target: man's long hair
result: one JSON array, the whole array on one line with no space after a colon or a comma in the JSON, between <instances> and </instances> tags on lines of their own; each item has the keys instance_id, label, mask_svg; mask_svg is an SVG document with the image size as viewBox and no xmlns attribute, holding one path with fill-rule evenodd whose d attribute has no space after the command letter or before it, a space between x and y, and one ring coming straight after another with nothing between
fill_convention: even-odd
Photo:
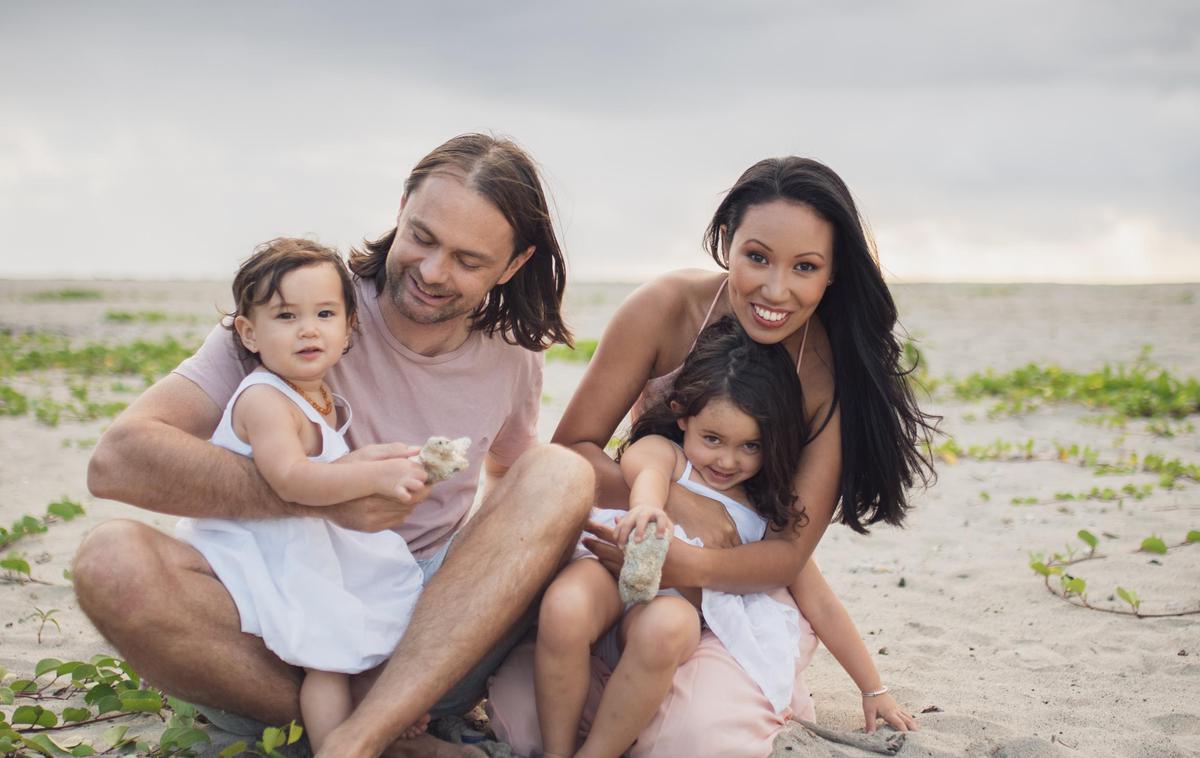
<instances>
[{"instance_id":1,"label":"man's long hair","mask_svg":"<svg viewBox=\"0 0 1200 758\"><path fill-rule=\"evenodd\" d=\"M488 199L508 221L514 236L513 258L533 245L533 254L508 282L495 286L471 315L472 329L491 335L498 332L505 341L537 352L557 343L572 345L572 335L562 319L561 306L565 283L565 261L552 224L545 193L536 167L529 155L511 141L480 134L466 134L451 139L428 154L414 168L405 183L404 196L406 200L431 174L450 173L461 176L466 186ZM349 266L359 278L374 280L378 294L383 292L386 280L386 260L398 230L394 228L377 239L365 241L362 249L351 250Z\"/></svg>"}]
</instances>

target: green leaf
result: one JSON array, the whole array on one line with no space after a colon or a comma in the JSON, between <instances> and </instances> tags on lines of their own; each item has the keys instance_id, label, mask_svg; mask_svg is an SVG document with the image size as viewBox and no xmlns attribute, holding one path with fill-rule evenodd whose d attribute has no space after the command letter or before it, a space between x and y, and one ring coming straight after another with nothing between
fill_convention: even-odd
<instances>
[{"instance_id":1,"label":"green leaf","mask_svg":"<svg viewBox=\"0 0 1200 758\"><path fill-rule=\"evenodd\" d=\"M5 687L0 687L0 705L11 705L14 701L14 694L11 688Z\"/></svg>"},{"instance_id":2,"label":"green leaf","mask_svg":"<svg viewBox=\"0 0 1200 758\"><path fill-rule=\"evenodd\" d=\"M120 709L125 711L136 712L159 713L162 708L162 697L157 691L149 690L135 690L133 691L123 692L119 695Z\"/></svg>"},{"instance_id":3,"label":"green leaf","mask_svg":"<svg viewBox=\"0 0 1200 758\"><path fill-rule=\"evenodd\" d=\"M44 734L37 734L33 735L21 735L20 738L25 745L32 748L43 755L52 756L55 754L57 746Z\"/></svg>"},{"instance_id":4,"label":"green leaf","mask_svg":"<svg viewBox=\"0 0 1200 758\"><path fill-rule=\"evenodd\" d=\"M303 728L293 720L288 727L288 736L286 744L291 745L297 742L302 736L304 732Z\"/></svg>"},{"instance_id":5,"label":"green leaf","mask_svg":"<svg viewBox=\"0 0 1200 758\"><path fill-rule=\"evenodd\" d=\"M75 722L87 720L91 717L91 711L86 708L65 708L62 713L62 719L64 723L69 722Z\"/></svg>"},{"instance_id":6,"label":"green leaf","mask_svg":"<svg viewBox=\"0 0 1200 758\"><path fill-rule=\"evenodd\" d=\"M1187 533L1186 542L1191 543L1200 542L1200 530L1191 530Z\"/></svg>"},{"instance_id":7,"label":"green leaf","mask_svg":"<svg viewBox=\"0 0 1200 758\"><path fill-rule=\"evenodd\" d=\"M139 687L141 682L140 677L132 667L125 660L117 660L116 663L119 668L126 674L135 687Z\"/></svg>"},{"instance_id":8,"label":"green leaf","mask_svg":"<svg viewBox=\"0 0 1200 758\"><path fill-rule=\"evenodd\" d=\"M1078 538L1090 547L1094 549L1098 544L1098 539L1093 534L1086 530L1080 530L1077 534Z\"/></svg>"},{"instance_id":9,"label":"green leaf","mask_svg":"<svg viewBox=\"0 0 1200 758\"><path fill-rule=\"evenodd\" d=\"M54 727L59 721L55 714L39 705L24 705L16 708L13 713L11 722L13 725L24 724L41 727Z\"/></svg>"},{"instance_id":10,"label":"green leaf","mask_svg":"<svg viewBox=\"0 0 1200 758\"><path fill-rule=\"evenodd\" d=\"M95 678L98 674L97 668L90 664L81 663L73 667L70 672L72 677L73 682L78 683Z\"/></svg>"},{"instance_id":11,"label":"green leaf","mask_svg":"<svg viewBox=\"0 0 1200 758\"><path fill-rule=\"evenodd\" d=\"M120 700L117 696L113 695L100 698L95 704L98 716L106 713L117 712L124 710Z\"/></svg>"},{"instance_id":12,"label":"green leaf","mask_svg":"<svg viewBox=\"0 0 1200 758\"><path fill-rule=\"evenodd\" d=\"M160 737L160 745L163 749L172 748L180 750L185 750L198 743L211 740L205 732L193 727L171 727L163 731Z\"/></svg>"},{"instance_id":13,"label":"green leaf","mask_svg":"<svg viewBox=\"0 0 1200 758\"><path fill-rule=\"evenodd\" d=\"M4 569L31 576L31 571L28 562L15 554L11 554L6 558L0 561L0 569Z\"/></svg>"},{"instance_id":14,"label":"green leaf","mask_svg":"<svg viewBox=\"0 0 1200 758\"><path fill-rule=\"evenodd\" d=\"M69 749L70 755L82 757L93 756L97 754L95 749L91 746L85 743L81 743Z\"/></svg>"},{"instance_id":15,"label":"green leaf","mask_svg":"<svg viewBox=\"0 0 1200 758\"><path fill-rule=\"evenodd\" d=\"M78 503L66 498L50 504L47 508L47 513L59 517L65 521L69 521L76 517L85 513L83 507Z\"/></svg>"},{"instance_id":16,"label":"green leaf","mask_svg":"<svg viewBox=\"0 0 1200 758\"><path fill-rule=\"evenodd\" d=\"M124 742L127 733L129 729L129 725L114 725L104 732L102 739L104 743L112 747L116 747Z\"/></svg>"},{"instance_id":17,"label":"green leaf","mask_svg":"<svg viewBox=\"0 0 1200 758\"><path fill-rule=\"evenodd\" d=\"M1166 554L1168 549L1164 541L1159 536L1152 536L1144 539L1141 544L1140 550L1146 552L1150 552L1158 554Z\"/></svg>"},{"instance_id":18,"label":"green leaf","mask_svg":"<svg viewBox=\"0 0 1200 758\"><path fill-rule=\"evenodd\" d=\"M99 684L92 687L87 693L84 698L85 702L90 705L97 705L102 699L110 697L116 698L116 692L110 685L104 684Z\"/></svg>"},{"instance_id":19,"label":"green leaf","mask_svg":"<svg viewBox=\"0 0 1200 758\"><path fill-rule=\"evenodd\" d=\"M267 727L262 734L261 744L265 752L271 752L274 748L282 743L282 729L275 727Z\"/></svg>"},{"instance_id":20,"label":"green leaf","mask_svg":"<svg viewBox=\"0 0 1200 758\"><path fill-rule=\"evenodd\" d=\"M1140 600L1137 597L1136 592L1128 590L1118 586L1116 590L1118 596L1127 603L1135 608L1140 604Z\"/></svg>"},{"instance_id":21,"label":"green leaf","mask_svg":"<svg viewBox=\"0 0 1200 758\"><path fill-rule=\"evenodd\" d=\"M1063 588L1067 595L1076 594L1082 595L1086 588L1086 583L1084 579L1077 577L1073 577L1068 579L1064 579Z\"/></svg>"},{"instance_id":22,"label":"green leaf","mask_svg":"<svg viewBox=\"0 0 1200 758\"><path fill-rule=\"evenodd\" d=\"M195 706L187 702L168 695L166 699L169 708L180 717L194 719L196 715L196 710Z\"/></svg>"},{"instance_id":23,"label":"green leaf","mask_svg":"<svg viewBox=\"0 0 1200 758\"><path fill-rule=\"evenodd\" d=\"M39 660L35 666L35 678L40 676L48 671L56 669L63 665L63 661L53 658Z\"/></svg>"},{"instance_id":24,"label":"green leaf","mask_svg":"<svg viewBox=\"0 0 1200 758\"><path fill-rule=\"evenodd\" d=\"M37 688L35 683L31 680L25 679L16 679L9 684L15 694L19 695L23 693L36 691Z\"/></svg>"},{"instance_id":25,"label":"green leaf","mask_svg":"<svg viewBox=\"0 0 1200 758\"><path fill-rule=\"evenodd\" d=\"M1041 561L1034 561L1030 563L1030 567L1037 573L1043 576L1049 576L1051 573L1050 569Z\"/></svg>"},{"instance_id":26,"label":"green leaf","mask_svg":"<svg viewBox=\"0 0 1200 758\"><path fill-rule=\"evenodd\" d=\"M219 752L218 758L232 758L245 752L246 752L248 746L245 740L239 740L232 743Z\"/></svg>"}]
</instances>

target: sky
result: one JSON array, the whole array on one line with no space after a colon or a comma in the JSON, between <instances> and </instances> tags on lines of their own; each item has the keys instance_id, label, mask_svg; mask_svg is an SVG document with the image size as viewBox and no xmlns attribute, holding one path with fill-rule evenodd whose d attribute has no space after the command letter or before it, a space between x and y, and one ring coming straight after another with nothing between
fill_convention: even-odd
<instances>
[{"instance_id":1,"label":"sky","mask_svg":"<svg viewBox=\"0 0 1200 758\"><path fill-rule=\"evenodd\" d=\"M54 2L6 0L0 14L0 277L228 279L257 243L278 236L310 236L344 250L393 226L405 175L422 156L451 136L475 130L513 138L536 158L548 183L573 278L636 282L677 267L712 267L699 245L704 228L724 192L744 169L763 157L796 154L819 159L845 178L875 236L883 269L894 281L1039 281L1105 283L1200 281L1200 4L1193 2L854 2L488 2L404 3Z\"/></svg>"}]
</instances>

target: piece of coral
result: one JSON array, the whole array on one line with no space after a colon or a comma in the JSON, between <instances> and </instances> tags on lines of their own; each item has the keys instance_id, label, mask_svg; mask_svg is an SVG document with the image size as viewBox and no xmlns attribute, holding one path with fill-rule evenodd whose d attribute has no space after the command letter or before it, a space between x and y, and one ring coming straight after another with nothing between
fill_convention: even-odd
<instances>
[{"instance_id":1,"label":"piece of coral","mask_svg":"<svg viewBox=\"0 0 1200 758\"><path fill-rule=\"evenodd\" d=\"M427 483L431 484L446 480L454 474L468 466L469 462L466 455L471 443L470 438L464 437L453 440L443 437L431 437L426 441L416 459L424 465L427 473Z\"/></svg>"},{"instance_id":2,"label":"piece of coral","mask_svg":"<svg viewBox=\"0 0 1200 758\"><path fill-rule=\"evenodd\" d=\"M619 580L619 592L623 603L647 602L656 596L659 590L662 569L671 539L670 535L658 537L655 529L650 528L640 542L635 541L635 535L631 533L624 549L624 561Z\"/></svg>"}]
</instances>

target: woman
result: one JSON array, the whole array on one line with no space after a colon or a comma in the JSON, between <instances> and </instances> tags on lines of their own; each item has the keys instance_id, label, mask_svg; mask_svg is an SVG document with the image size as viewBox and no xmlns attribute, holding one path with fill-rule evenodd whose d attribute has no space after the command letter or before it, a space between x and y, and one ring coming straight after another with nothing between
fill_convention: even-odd
<instances>
[{"instance_id":1,"label":"woman","mask_svg":"<svg viewBox=\"0 0 1200 758\"><path fill-rule=\"evenodd\" d=\"M861 532L877 521L900 525L908 507L905 490L919 480L927 483L931 469L919 446L932 430L932 418L918 409L901 366L902 347L894 334L897 313L848 188L832 170L814 160L792 157L759 161L741 176L715 213L705 235L705 248L726 273L684 271L668 274L640 288L618 309L553 438L586 456L596 471L599 505L613 507L628 502L628 489L618 467L603 451L622 418L668 387L704 325L731 312L754 340L765 344L782 343L796 362L809 434L795 482L798 529L786 528L757 543L720 551L673 542L663 569L663 586L714 588L728 592L756 592L792 585L832 519ZM774 713L762 694L710 634L705 635L692 659L678 670L670 696L631 751L630 755L765 755L788 715L812 719L814 709L800 676L816 645L810 631L800 651L792 712ZM519 649L497 675L490 692L494 728L519 750L532 751L537 733L529 650ZM675 487L669 505L670 516L709 546L729 545L734 530L721 508ZM596 530L603 541L588 544L613 569L622 556L605 530Z\"/></svg>"}]
</instances>

